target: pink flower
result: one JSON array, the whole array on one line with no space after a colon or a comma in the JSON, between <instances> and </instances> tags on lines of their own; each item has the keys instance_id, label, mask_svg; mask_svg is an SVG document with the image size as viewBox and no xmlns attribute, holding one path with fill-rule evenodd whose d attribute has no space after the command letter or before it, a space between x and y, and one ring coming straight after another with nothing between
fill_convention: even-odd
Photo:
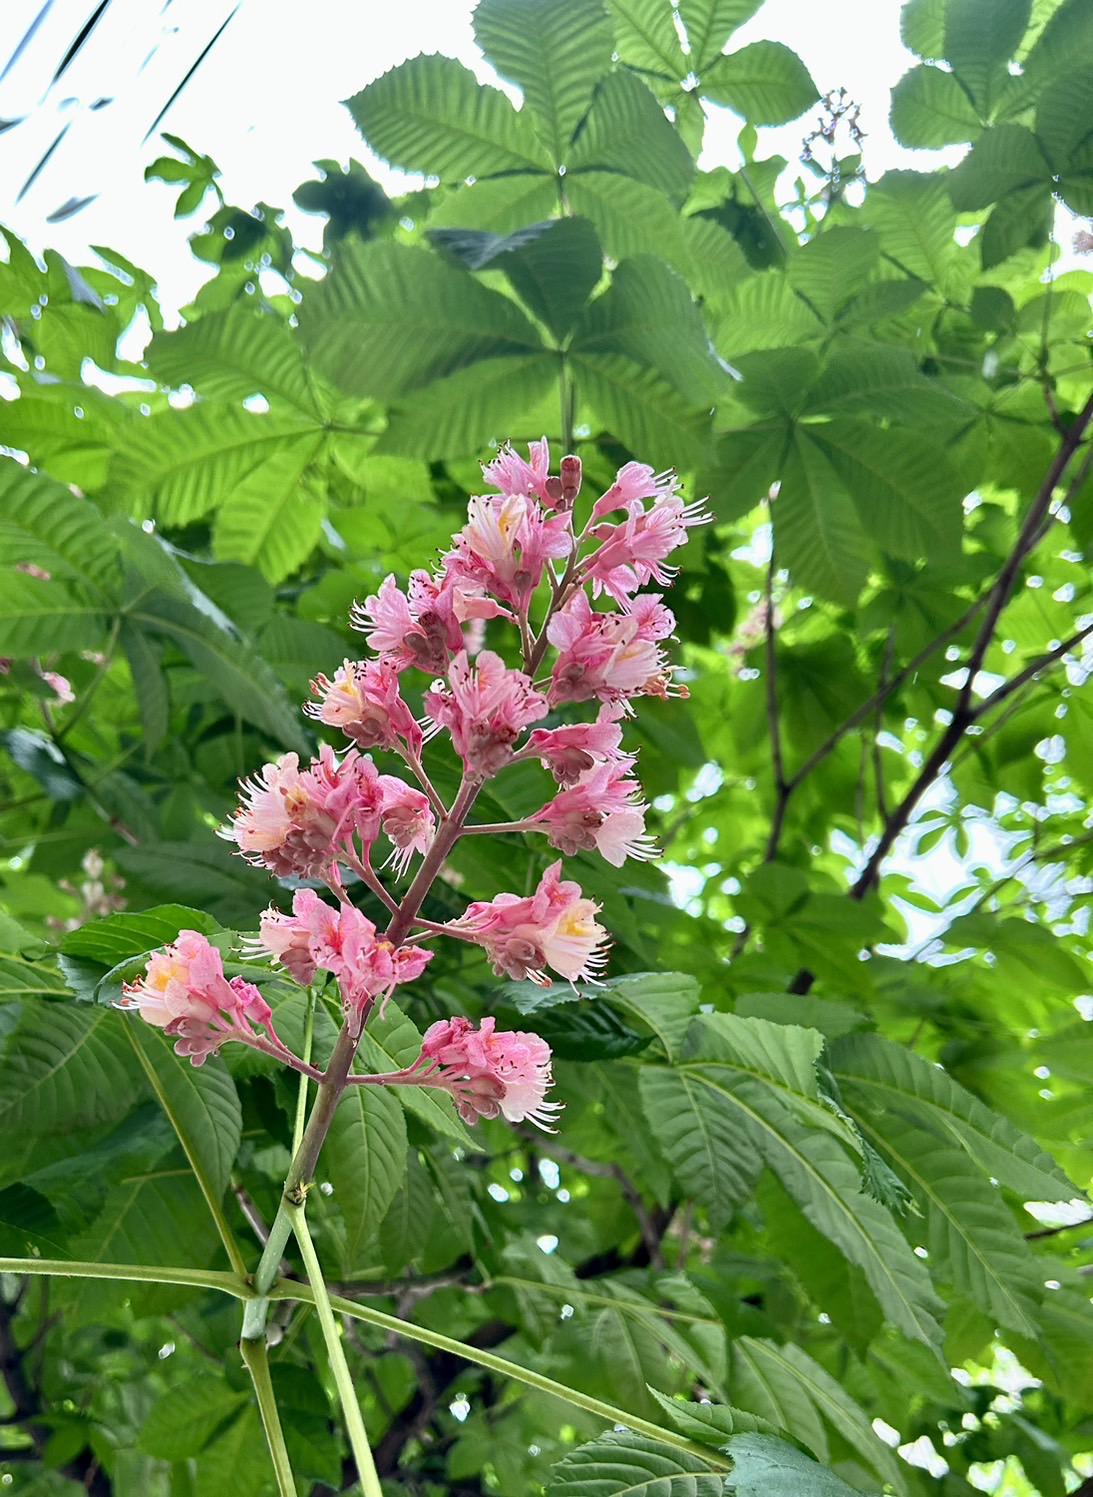
<instances>
[{"instance_id":1,"label":"pink flower","mask_svg":"<svg viewBox=\"0 0 1093 1497\"><path fill-rule=\"evenodd\" d=\"M302 771L296 753L285 754L274 764L266 764L255 779L242 782L243 802L220 835L236 842L241 853L251 861L265 865L276 877L324 877L358 835L367 849L380 830L383 791L373 761L351 749L339 762L330 746L324 744L317 759Z\"/></svg>"},{"instance_id":2,"label":"pink flower","mask_svg":"<svg viewBox=\"0 0 1093 1497\"><path fill-rule=\"evenodd\" d=\"M53 574L34 563L28 562L20 562L15 565L15 571L41 581L50 581Z\"/></svg>"},{"instance_id":3,"label":"pink flower","mask_svg":"<svg viewBox=\"0 0 1093 1497\"><path fill-rule=\"evenodd\" d=\"M596 698L609 702L644 694L664 695L667 690L665 659L656 642L675 627L671 613L660 605L658 595L648 595L623 612L595 613L585 593L579 591L565 608L554 615L547 628L548 640L560 651L553 668L549 697L552 704Z\"/></svg>"},{"instance_id":4,"label":"pink flower","mask_svg":"<svg viewBox=\"0 0 1093 1497\"><path fill-rule=\"evenodd\" d=\"M311 683L312 694L320 700L305 705L304 713L330 726L338 727L360 747L404 750L414 757L420 755L423 739L421 729L401 695L398 673L382 660L359 662L345 660L332 679L320 674Z\"/></svg>"},{"instance_id":5,"label":"pink flower","mask_svg":"<svg viewBox=\"0 0 1093 1497\"><path fill-rule=\"evenodd\" d=\"M434 815L427 795L394 776L382 775L380 780L383 796L382 829L396 849L390 861L400 876L405 872L415 851L423 856L432 842L435 829Z\"/></svg>"},{"instance_id":6,"label":"pink flower","mask_svg":"<svg viewBox=\"0 0 1093 1497\"><path fill-rule=\"evenodd\" d=\"M523 672L508 669L498 655L485 650L472 667L464 650L454 660L448 673L449 687L437 681L423 699L426 711L435 726L449 729L453 743L470 776L482 780L494 774L512 758L513 746L522 729L546 715L548 703Z\"/></svg>"},{"instance_id":7,"label":"pink flower","mask_svg":"<svg viewBox=\"0 0 1093 1497\"><path fill-rule=\"evenodd\" d=\"M173 944L151 955L143 978L124 986L120 1007L138 1009L143 1019L176 1039L175 1052L199 1066L224 1043L234 1040L256 1047L284 1050L272 1026L271 1011L257 987L241 978L225 979L221 955L201 933L183 929ZM266 1042L253 1031L255 1023L263 1026L269 1038Z\"/></svg>"},{"instance_id":8,"label":"pink flower","mask_svg":"<svg viewBox=\"0 0 1093 1497\"><path fill-rule=\"evenodd\" d=\"M552 729L536 729L529 735L529 747L561 786L574 785L585 772L599 762L608 762L619 757L622 732L618 722L624 711L622 703L604 703L594 723L568 725Z\"/></svg>"},{"instance_id":9,"label":"pink flower","mask_svg":"<svg viewBox=\"0 0 1093 1497\"><path fill-rule=\"evenodd\" d=\"M550 1132L549 1123L561 1106L544 1100L552 1081L550 1046L536 1034L521 1032L496 1032L494 1017L485 1017L477 1031L467 1018L457 1017L435 1023L425 1032L418 1068L424 1064L423 1080L450 1090L463 1120L471 1125L481 1117L492 1119L501 1115L511 1122L529 1120Z\"/></svg>"},{"instance_id":10,"label":"pink flower","mask_svg":"<svg viewBox=\"0 0 1093 1497\"><path fill-rule=\"evenodd\" d=\"M666 557L686 542L688 529L709 522L712 518L701 500L687 505L673 494L659 496L648 511L640 499L634 499L627 506L627 518L619 524L599 524L591 532L602 544L582 566L582 577L592 582L594 596L604 590L620 604L651 580L662 586L670 585L678 569L663 566Z\"/></svg>"},{"instance_id":11,"label":"pink flower","mask_svg":"<svg viewBox=\"0 0 1093 1497\"><path fill-rule=\"evenodd\" d=\"M453 538L454 548L445 561L447 575L463 579L508 604L519 613L525 613L542 578L548 561L569 556L573 545L571 514L564 512L547 517L538 501L517 492L502 495L474 497L469 501L467 525Z\"/></svg>"},{"instance_id":12,"label":"pink flower","mask_svg":"<svg viewBox=\"0 0 1093 1497\"><path fill-rule=\"evenodd\" d=\"M503 893L490 902L472 902L462 918L448 926L454 933L484 946L497 973L518 980L528 978L543 985L550 983L544 970L547 966L569 981L590 980L606 961L604 947L608 933L593 919L600 907L584 897L578 884L560 878L560 860L546 870L535 893L525 898Z\"/></svg>"},{"instance_id":13,"label":"pink flower","mask_svg":"<svg viewBox=\"0 0 1093 1497\"><path fill-rule=\"evenodd\" d=\"M509 443L499 448L497 457L487 464L482 465L483 477L504 495L534 496L546 501L549 469L549 444L544 436L541 440L529 444L530 463L519 457Z\"/></svg>"},{"instance_id":14,"label":"pink flower","mask_svg":"<svg viewBox=\"0 0 1093 1497\"><path fill-rule=\"evenodd\" d=\"M627 857L645 860L657 856L656 846L645 831L646 807L641 798L641 786L631 775L634 759L624 757L616 761L602 764L587 771L573 788L563 790L546 806L529 819L528 827L544 829L552 845L565 854L596 850L615 867L621 867Z\"/></svg>"},{"instance_id":15,"label":"pink flower","mask_svg":"<svg viewBox=\"0 0 1093 1497\"><path fill-rule=\"evenodd\" d=\"M649 465L631 461L618 470L614 484L596 501L592 512L594 517L600 517L619 508L628 508L633 502L649 499L657 500L674 498L678 490L679 480L674 468L658 473Z\"/></svg>"},{"instance_id":16,"label":"pink flower","mask_svg":"<svg viewBox=\"0 0 1093 1497\"><path fill-rule=\"evenodd\" d=\"M363 605L355 604L350 614L351 626L365 633L368 644L398 672L412 666L431 673L446 671L450 657L465 646L461 623L456 611L457 589L444 579L436 580L422 569L411 574L407 595L402 593L391 574L381 584L378 594L368 597Z\"/></svg>"},{"instance_id":17,"label":"pink flower","mask_svg":"<svg viewBox=\"0 0 1093 1497\"><path fill-rule=\"evenodd\" d=\"M68 679L57 673L49 671L38 672L42 678L52 689L59 704L67 705L75 701L75 694Z\"/></svg>"},{"instance_id":18,"label":"pink flower","mask_svg":"<svg viewBox=\"0 0 1093 1497\"><path fill-rule=\"evenodd\" d=\"M253 949L282 963L296 982L305 987L313 981L317 969L327 971L336 976L347 1016L354 1033L359 1032L365 1008L377 997L388 997L396 985L418 978L434 954L417 946L396 947L378 936L374 924L352 905L330 906L312 890L302 889L294 894L292 915L270 909L261 916L259 937Z\"/></svg>"}]
</instances>

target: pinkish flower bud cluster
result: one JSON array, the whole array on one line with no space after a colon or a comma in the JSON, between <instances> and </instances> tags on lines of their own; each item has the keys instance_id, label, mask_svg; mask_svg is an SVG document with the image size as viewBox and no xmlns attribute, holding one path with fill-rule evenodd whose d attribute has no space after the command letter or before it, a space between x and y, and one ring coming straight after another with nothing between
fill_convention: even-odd
<instances>
[{"instance_id":1,"label":"pinkish flower bud cluster","mask_svg":"<svg viewBox=\"0 0 1093 1497\"><path fill-rule=\"evenodd\" d=\"M553 476L546 439L531 444L527 461L506 446L482 471L496 492L470 498L467 522L433 571L414 571L404 592L390 575L349 616L375 654L314 678L306 715L345 736L344 753L325 743L309 765L290 752L242 784L241 803L221 834L278 879L326 886L337 902L331 905L313 886L294 889L291 914L271 907L250 952L276 963L303 987L324 971L335 978L351 1038L357 1039L375 1004L384 1005L395 988L421 976L433 955L420 944L441 933L478 945L500 977L537 982L592 982L605 965L608 938L595 903L553 862L531 895L499 894L441 926L421 917L422 902L457 840L471 834L541 833L562 854L594 853L614 865L655 856L633 755L622 748L623 723L641 696L685 695L664 652L676 622L659 593L676 575L667 559L709 515L697 504L683 503L676 474L627 462L578 530L582 469L579 458L565 456ZM540 1038L454 1017L429 1028L418 1061L404 1072L349 1078L349 1084L424 1085L448 1089L465 1121L499 1117L545 1124L555 1107L543 1100L551 1081L549 1047ZM239 978L226 981L218 951L185 931L127 992L125 1002L178 1038L177 1049L198 1064L228 1039L243 1040L315 1075L279 1043L258 989ZM481 786L513 764L538 760L559 788L539 810L518 823L474 824L469 819ZM422 763L425 746L445 734L463 770L459 791L449 805L439 796ZM383 934L349 897L347 872L389 910L391 919ZM401 900L381 881L372 854L381 837L389 844L385 866L401 878L420 857L419 869ZM409 777L379 772L373 752L398 755ZM508 647L485 648L488 625L502 621L510 633ZM593 721L566 721L565 715L589 701L599 705ZM421 719L409 704L421 694ZM434 678L424 689L415 671Z\"/></svg>"}]
</instances>

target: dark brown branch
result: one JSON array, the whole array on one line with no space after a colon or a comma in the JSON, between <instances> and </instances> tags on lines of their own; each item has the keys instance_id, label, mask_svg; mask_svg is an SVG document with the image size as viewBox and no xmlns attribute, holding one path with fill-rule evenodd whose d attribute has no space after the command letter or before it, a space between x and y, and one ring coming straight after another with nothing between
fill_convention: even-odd
<instances>
[{"instance_id":1,"label":"dark brown branch","mask_svg":"<svg viewBox=\"0 0 1093 1497\"><path fill-rule=\"evenodd\" d=\"M1031 1241L1052 1238L1068 1231L1093 1226L1093 1214L1074 1222L1066 1223L1052 1227L1044 1228L1024 1234L1026 1241Z\"/></svg>"},{"instance_id":2,"label":"dark brown branch","mask_svg":"<svg viewBox=\"0 0 1093 1497\"><path fill-rule=\"evenodd\" d=\"M942 773L957 745L978 718L1008 697L1050 661L1058 658L1088 631L1083 631L1021 672L976 707L972 701L975 683L994 638L1000 618L1014 591L1021 566L1041 537L1041 528L1048 517L1053 496L1093 417L1093 399L1091 395L1065 436L1052 463L1023 520L1016 543L985 599L986 611L965 665L965 675L953 714L908 791L886 819L876 846L849 892L851 898L862 901L879 880L881 867L924 793ZM791 982L789 992L802 995L810 991L815 975L803 968ZM1080 486L1085 463L1066 492L1068 501Z\"/></svg>"}]
</instances>

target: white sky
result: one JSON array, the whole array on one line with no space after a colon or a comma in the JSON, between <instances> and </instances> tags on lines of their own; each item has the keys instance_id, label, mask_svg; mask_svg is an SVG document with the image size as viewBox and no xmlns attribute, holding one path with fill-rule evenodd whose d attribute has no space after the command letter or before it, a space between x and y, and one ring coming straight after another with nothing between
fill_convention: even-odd
<instances>
[{"instance_id":1,"label":"white sky","mask_svg":"<svg viewBox=\"0 0 1093 1497\"><path fill-rule=\"evenodd\" d=\"M116 248L158 276L168 306L183 304L209 272L192 261L184 241L201 220L173 221L174 189L143 181L144 166L167 148L154 137L143 145L140 140L178 82L230 10L230 0L113 0L86 45L57 85L49 87L54 68L92 9L91 0L55 0L29 46L0 88L0 119L28 118L0 135L0 218L37 250L52 245L78 264L95 242ZM494 79L473 42L470 0L245 0L161 126L218 161L227 200L248 207L260 200L291 208L291 190L312 175L315 158L363 159L389 187L401 180L370 160L341 100L402 60L425 49L459 57L486 82ZM843 85L861 105L869 176L897 165L931 165L938 153L908 152L895 145L886 123L890 89L914 59L899 42L899 0L768 0L755 18L734 35L732 48L765 36L785 42L803 56L821 92ZM8 0L0 9L1 66L47 0ZM736 116L718 110L708 132L705 165L735 164ZM760 156L779 152L795 159L816 111L791 126L761 132ZM71 128L21 202L11 201L65 123ZM321 240L321 220L293 212L291 223L299 241L316 247ZM65 222L46 221L67 200L98 194L96 201ZM105 96L116 101L95 111L89 106Z\"/></svg>"}]
</instances>

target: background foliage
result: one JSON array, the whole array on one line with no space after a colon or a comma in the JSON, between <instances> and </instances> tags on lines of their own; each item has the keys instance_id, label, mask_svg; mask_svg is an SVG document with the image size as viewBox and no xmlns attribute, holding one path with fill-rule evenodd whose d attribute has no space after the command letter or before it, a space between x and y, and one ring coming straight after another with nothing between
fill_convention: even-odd
<instances>
[{"instance_id":1,"label":"background foliage","mask_svg":"<svg viewBox=\"0 0 1093 1497\"><path fill-rule=\"evenodd\" d=\"M719 521L688 546L676 599L692 701L642 712L642 775L658 809L664 864L579 868L616 938L611 982L592 993L498 985L473 949L445 952L411 1007L368 1034L369 1066L403 1064L430 1020L449 1011L517 1017L556 1046L564 1125L552 1139L488 1124L471 1136L422 1094L356 1091L338 1115L313 1224L346 1295L455 1335L731 1452L735 1492L958 1494L992 1461L1047 1497L1078 1487L1072 1457L1093 1447L1088 1218L1069 1203L1088 1185L1093 1006L1087 954L1093 723L1082 645L1091 608L1089 274L1053 272L1055 207L1093 214L1093 11L1080 0L909 0L902 33L920 59L893 92L892 128L909 147L971 146L955 170L893 171L866 187L849 101L820 100L800 60L778 43L732 43L754 0L480 0L477 40L523 107L442 56L413 58L347 101L367 144L426 185L390 200L359 166L325 162L294 198L328 220L321 261L296 251L275 207L226 204L213 161L175 138L149 173L179 186L179 216L212 210L191 247L214 271L177 329L165 330L150 277L109 247L79 270L8 237L0 284L4 360L19 395L0 409L0 601L0 998L0 1250L12 1255L221 1266L202 1186L244 1241L275 1209L291 1130L292 1088L250 1052L192 1072L108 1006L142 954L189 924L223 940L252 927L269 886L209 835L233 800L235 778L282 749L311 746L297 709L311 675L353 653L345 613L386 574L420 565L456 526L488 443L541 436L580 451L593 484L630 456L681 469ZM178 1288L5 1278L0 1312L1 1458L24 1493L262 1494L272 1489L230 1305ZM456 1360L347 1321L360 1396L391 1490L460 1493L719 1492L704 1464ZM284 1305L273 1373L304 1491L339 1490L344 1470L312 1315ZM459 847L433 916L537 878L541 852L514 842L498 860L475 839ZM708 103L742 115L740 170L696 168ZM759 157L755 127L820 113L800 166ZM303 1021L297 992L260 973L287 1042ZM523 814L535 789L514 770L495 786L497 819ZM137 363L118 351L136 317L154 334ZM62 671L76 696L65 706L42 671Z\"/></svg>"}]
</instances>

